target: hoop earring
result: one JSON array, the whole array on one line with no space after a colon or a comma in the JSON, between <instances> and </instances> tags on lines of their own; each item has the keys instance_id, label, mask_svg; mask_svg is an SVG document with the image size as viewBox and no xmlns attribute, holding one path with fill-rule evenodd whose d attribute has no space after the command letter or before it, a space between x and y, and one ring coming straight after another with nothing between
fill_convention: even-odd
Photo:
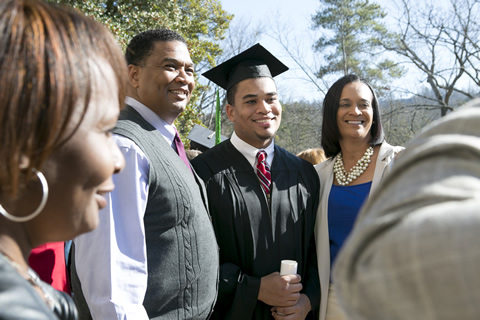
<instances>
[{"instance_id":1,"label":"hoop earring","mask_svg":"<svg viewBox=\"0 0 480 320\"><path fill-rule=\"evenodd\" d=\"M38 172L35 168L31 170L37 175L37 176L42 186L42 198L40 203L36 210L31 214L27 216L23 217L17 217L9 213L5 210L0 203L0 213L6 218L14 222L26 222L31 220L38 216L45 206L48 198L49 191L47 182L43 174L39 170Z\"/></svg>"}]
</instances>

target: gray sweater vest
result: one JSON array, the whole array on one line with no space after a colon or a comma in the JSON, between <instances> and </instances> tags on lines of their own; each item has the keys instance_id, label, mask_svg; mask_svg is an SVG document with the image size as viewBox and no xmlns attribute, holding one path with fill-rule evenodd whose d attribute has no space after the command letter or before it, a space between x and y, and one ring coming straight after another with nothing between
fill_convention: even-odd
<instances>
[{"instance_id":1,"label":"gray sweater vest","mask_svg":"<svg viewBox=\"0 0 480 320\"><path fill-rule=\"evenodd\" d=\"M148 200L144 219L147 249L148 271L148 284L144 305L150 318L173 319L207 319L212 310L216 298L219 262L217 245L214 232L206 207L205 189L200 179L189 170L159 132L144 119L132 108L128 106L122 111L114 133L133 140L145 154L150 164Z\"/></svg>"}]
</instances>

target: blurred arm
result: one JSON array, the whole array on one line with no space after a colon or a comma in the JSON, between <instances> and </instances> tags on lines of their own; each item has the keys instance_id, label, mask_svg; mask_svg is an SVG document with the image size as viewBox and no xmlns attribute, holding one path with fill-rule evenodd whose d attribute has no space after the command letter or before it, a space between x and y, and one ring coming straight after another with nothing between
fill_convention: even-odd
<instances>
[{"instance_id":1,"label":"blurred arm","mask_svg":"<svg viewBox=\"0 0 480 320\"><path fill-rule=\"evenodd\" d=\"M114 136L126 160L125 170L114 176L115 189L107 198L108 202L107 207L100 211L100 223L98 228L92 232L78 237L75 241L75 254L77 271L85 298L89 307L93 319L148 319L143 303L147 287L147 261L144 224L143 219L145 211L148 193L148 178L149 164L144 154L132 141L120 136Z\"/></svg>"}]
</instances>

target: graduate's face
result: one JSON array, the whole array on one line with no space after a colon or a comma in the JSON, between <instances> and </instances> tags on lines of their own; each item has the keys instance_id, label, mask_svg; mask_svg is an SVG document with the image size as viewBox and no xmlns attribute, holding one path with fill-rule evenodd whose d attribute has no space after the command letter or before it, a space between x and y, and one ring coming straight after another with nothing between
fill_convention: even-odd
<instances>
[{"instance_id":1,"label":"graduate's face","mask_svg":"<svg viewBox=\"0 0 480 320\"><path fill-rule=\"evenodd\" d=\"M278 99L276 86L272 78L265 77L259 78L252 78L241 81L237 85L237 90L235 96L235 105L227 104L227 114L229 118L234 124L235 131L239 138L251 145L259 149L264 148L271 143L280 125L281 119L281 106Z\"/></svg>"},{"instance_id":2,"label":"graduate's face","mask_svg":"<svg viewBox=\"0 0 480 320\"><path fill-rule=\"evenodd\" d=\"M356 139L360 138L369 141L371 138L370 130L372 125L373 113L373 109L372 105L373 95L371 91L367 85L360 81L357 81L346 84L342 91L337 112L337 123L341 137L341 139L352 138Z\"/></svg>"},{"instance_id":3,"label":"graduate's face","mask_svg":"<svg viewBox=\"0 0 480 320\"><path fill-rule=\"evenodd\" d=\"M194 66L186 45L179 41L161 41L154 44L152 53L146 60L144 66L140 66L129 65L130 82L134 89L133 97L151 109L164 120L171 124L185 109L190 99L195 86L194 73Z\"/></svg>"}]
</instances>

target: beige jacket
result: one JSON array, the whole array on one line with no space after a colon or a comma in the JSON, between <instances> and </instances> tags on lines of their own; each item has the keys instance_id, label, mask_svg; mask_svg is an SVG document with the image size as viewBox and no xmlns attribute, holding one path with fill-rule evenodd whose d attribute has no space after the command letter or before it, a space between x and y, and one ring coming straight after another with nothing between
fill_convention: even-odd
<instances>
[{"instance_id":1,"label":"beige jacket","mask_svg":"<svg viewBox=\"0 0 480 320\"><path fill-rule=\"evenodd\" d=\"M480 98L431 124L406 145L406 149L395 161L395 165L366 203L359 214L354 228L337 259L334 270L335 292L348 318L358 320L402 320L406 319L433 320L480 320L480 276L480 213Z\"/></svg>"},{"instance_id":2,"label":"beige jacket","mask_svg":"<svg viewBox=\"0 0 480 320\"><path fill-rule=\"evenodd\" d=\"M321 188L320 189L320 201L317 213L315 231L315 236L317 252L318 267L321 289L321 295L319 320L325 320L327 307L330 272L330 258L329 243L328 220L328 201L329 195L334 178L333 169L336 157L319 164L315 167L320 179ZM403 150L403 147L397 146L392 146L385 142L381 145L375 168L374 175L370 192L376 189L396 154Z\"/></svg>"}]
</instances>

